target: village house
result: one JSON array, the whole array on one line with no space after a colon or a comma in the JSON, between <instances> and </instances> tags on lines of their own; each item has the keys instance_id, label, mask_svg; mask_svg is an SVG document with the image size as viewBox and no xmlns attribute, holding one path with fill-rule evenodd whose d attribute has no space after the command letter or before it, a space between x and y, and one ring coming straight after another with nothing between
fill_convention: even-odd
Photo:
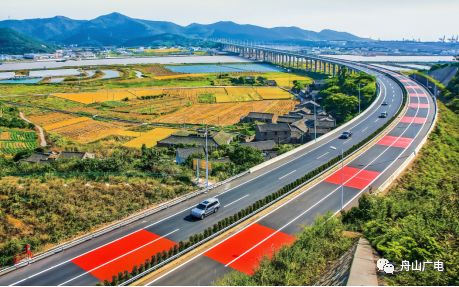
<instances>
[{"instance_id":1,"label":"village house","mask_svg":"<svg viewBox=\"0 0 459 287\"><path fill-rule=\"evenodd\" d=\"M194 134L190 135L172 135L162 140L158 141L157 146L162 147L184 147L188 146L205 147L206 145L206 139L204 134ZM233 140L233 135L220 131L221 132L214 133L209 135L207 141L207 145L210 150L214 150L222 145L228 144Z\"/></svg>"},{"instance_id":2,"label":"village house","mask_svg":"<svg viewBox=\"0 0 459 287\"><path fill-rule=\"evenodd\" d=\"M300 143L304 142L307 137L305 136L308 131L307 127L302 120L291 124L284 123L256 125L256 132L255 141L261 141L272 140L278 144L295 143Z\"/></svg>"},{"instance_id":3,"label":"village house","mask_svg":"<svg viewBox=\"0 0 459 287\"><path fill-rule=\"evenodd\" d=\"M263 152L270 151L274 150L274 149L276 146L276 144L274 140L267 140L265 141L259 141L243 143L240 143L241 146L247 146L252 147L258 150Z\"/></svg>"},{"instance_id":4,"label":"village house","mask_svg":"<svg viewBox=\"0 0 459 287\"><path fill-rule=\"evenodd\" d=\"M35 152L28 157L21 160L22 162L35 163L44 163L49 162L54 160L75 159L91 159L95 158L95 154L86 152L69 152L65 151L61 152L56 152L50 151L52 152Z\"/></svg>"},{"instance_id":5,"label":"village house","mask_svg":"<svg viewBox=\"0 0 459 287\"><path fill-rule=\"evenodd\" d=\"M241 122L250 123L258 122L271 123L275 123L277 119L277 116L271 113L254 112L250 112L249 114L241 119Z\"/></svg>"}]
</instances>

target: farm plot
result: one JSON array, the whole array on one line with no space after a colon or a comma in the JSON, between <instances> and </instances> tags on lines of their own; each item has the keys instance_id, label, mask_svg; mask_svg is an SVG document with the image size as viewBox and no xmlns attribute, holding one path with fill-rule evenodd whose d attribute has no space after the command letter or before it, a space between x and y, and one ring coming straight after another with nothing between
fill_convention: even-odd
<instances>
[{"instance_id":1,"label":"farm plot","mask_svg":"<svg viewBox=\"0 0 459 287\"><path fill-rule=\"evenodd\" d=\"M109 101L119 101L126 98L135 98L143 96L158 96L163 93L163 89L117 89L115 90L101 90L93 92L73 93L57 93L53 94L53 96L80 103L87 104Z\"/></svg>"},{"instance_id":2,"label":"farm plot","mask_svg":"<svg viewBox=\"0 0 459 287\"><path fill-rule=\"evenodd\" d=\"M253 111L260 112L271 112L279 115L287 113L292 110L297 101L291 100L265 100L263 101L242 102L228 103L204 104L198 104L188 107L186 107L176 112L156 118L153 122L184 124L184 123L197 124L205 124L220 125L220 126L233 124L239 122L242 117Z\"/></svg>"},{"instance_id":3,"label":"farm plot","mask_svg":"<svg viewBox=\"0 0 459 287\"><path fill-rule=\"evenodd\" d=\"M88 143L96 141L111 135L116 135L120 133L123 129L121 126L110 123L97 121L91 119L87 119L89 120L74 123L74 124L64 126L51 130L52 133L55 133L73 140L80 143Z\"/></svg>"},{"instance_id":4,"label":"farm plot","mask_svg":"<svg viewBox=\"0 0 459 287\"><path fill-rule=\"evenodd\" d=\"M287 99L291 99L292 95L286 91L283 90L279 88L261 87L263 88L257 88L255 89L256 91L263 100L268 100Z\"/></svg>"},{"instance_id":5,"label":"farm plot","mask_svg":"<svg viewBox=\"0 0 459 287\"><path fill-rule=\"evenodd\" d=\"M245 87L227 87L225 88L226 94L220 94L216 96L216 103L236 102L257 101L262 99L258 93L257 94L256 90L250 87L249 88Z\"/></svg>"},{"instance_id":6,"label":"farm plot","mask_svg":"<svg viewBox=\"0 0 459 287\"><path fill-rule=\"evenodd\" d=\"M53 130L69 126L71 126L78 123L89 121L91 121L92 120L86 117L75 117L65 120L64 120L49 124L43 126L44 129L48 131L53 131Z\"/></svg>"},{"instance_id":7,"label":"farm plot","mask_svg":"<svg viewBox=\"0 0 459 287\"><path fill-rule=\"evenodd\" d=\"M293 81L299 81L304 83L308 85L313 83L313 79L308 77L294 74L283 73L275 72L271 72L273 73L269 73L261 74L259 75L267 78L271 80L275 80L278 86L287 88L291 88L293 85Z\"/></svg>"},{"instance_id":8,"label":"farm plot","mask_svg":"<svg viewBox=\"0 0 459 287\"><path fill-rule=\"evenodd\" d=\"M21 151L27 150L31 150L35 149L38 145L37 144L37 137L35 132L29 131L24 131L9 129L0 130L0 154L14 154Z\"/></svg>"},{"instance_id":9,"label":"farm plot","mask_svg":"<svg viewBox=\"0 0 459 287\"><path fill-rule=\"evenodd\" d=\"M143 133L138 137L124 144L125 147L139 148L144 144L148 147L152 147L156 145L158 141L159 141L169 136L177 131L178 130L167 128L156 128L152 130L144 133Z\"/></svg>"},{"instance_id":10,"label":"farm plot","mask_svg":"<svg viewBox=\"0 0 459 287\"><path fill-rule=\"evenodd\" d=\"M98 121L85 117L78 117L70 115L57 113L50 113L48 114L27 116L37 124L42 126L47 132L54 133L63 136L80 143L87 143L95 141L111 135L133 136L134 137L139 135L135 133L125 131L125 125Z\"/></svg>"}]
</instances>

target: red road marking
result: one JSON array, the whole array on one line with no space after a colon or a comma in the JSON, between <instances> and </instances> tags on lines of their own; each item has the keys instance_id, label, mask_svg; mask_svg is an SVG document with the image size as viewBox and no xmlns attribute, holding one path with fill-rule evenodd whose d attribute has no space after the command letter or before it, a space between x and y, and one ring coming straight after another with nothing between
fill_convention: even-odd
<instances>
[{"instance_id":1,"label":"red road marking","mask_svg":"<svg viewBox=\"0 0 459 287\"><path fill-rule=\"evenodd\" d=\"M411 108L417 108L415 109L422 108L429 108L429 104L423 103L410 103L409 106Z\"/></svg>"},{"instance_id":2,"label":"red road marking","mask_svg":"<svg viewBox=\"0 0 459 287\"><path fill-rule=\"evenodd\" d=\"M165 238L160 238L160 236L145 230L141 230L98 249L72 260L72 262L91 274L100 280L111 280L112 276L118 274L118 272L131 271L135 264L138 266L153 255L163 251L168 250L175 245L175 242ZM110 261L112 262L105 264ZM99 267L104 264L106 265Z\"/></svg>"},{"instance_id":3,"label":"red road marking","mask_svg":"<svg viewBox=\"0 0 459 287\"><path fill-rule=\"evenodd\" d=\"M406 79L400 79L401 82L407 83L411 83L413 81Z\"/></svg>"},{"instance_id":4,"label":"red road marking","mask_svg":"<svg viewBox=\"0 0 459 287\"><path fill-rule=\"evenodd\" d=\"M421 89L421 87L417 85L405 85L406 90L407 89L411 89L409 88L414 89Z\"/></svg>"},{"instance_id":5,"label":"red road marking","mask_svg":"<svg viewBox=\"0 0 459 287\"><path fill-rule=\"evenodd\" d=\"M276 230L270 228L257 223L250 226L234 236L208 251L204 255L214 260L226 265L237 258L237 260L231 263L229 266L241 272L252 275L259 264L264 257L272 258L273 254L283 246L294 243L295 237L282 232L277 232L276 234L272 235ZM258 243L270 236L272 236L262 243ZM257 243L259 245L253 248ZM247 252L250 248L251 250Z\"/></svg>"},{"instance_id":6,"label":"red road marking","mask_svg":"<svg viewBox=\"0 0 459 287\"><path fill-rule=\"evenodd\" d=\"M387 135L377 142L377 144L382 145L395 147L406 148L410 145L413 139L404 137L398 137Z\"/></svg>"},{"instance_id":7,"label":"red road marking","mask_svg":"<svg viewBox=\"0 0 459 287\"><path fill-rule=\"evenodd\" d=\"M345 166L344 168L337 171L324 180L327 182L335 184L340 185L345 182L344 186L350 187L352 188L363 189L379 175L379 172L367 170L358 169L353 167Z\"/></svg>"},{"instance_id":8,"label":"red road marking","mask_svg":"<svg viewBox=\"0 0 459 287\"><path fill-rule=\"evenodd\" d=\"M426 122L426 118L419 117L415 117L403 116L400 122L404 123L408 123L423 124Z\"/></svg>"},{"instance_id":9,"label":"red road marking","mask_svg":"<svg viewBox=\"0 0 459 287\"><path fill-rule=\"evenodd\" d=\"M423 93L410 93L410 95L409 93L410 97L415 97L426 98L427 96L427 94Z\"/></svg>"}]
</instances>

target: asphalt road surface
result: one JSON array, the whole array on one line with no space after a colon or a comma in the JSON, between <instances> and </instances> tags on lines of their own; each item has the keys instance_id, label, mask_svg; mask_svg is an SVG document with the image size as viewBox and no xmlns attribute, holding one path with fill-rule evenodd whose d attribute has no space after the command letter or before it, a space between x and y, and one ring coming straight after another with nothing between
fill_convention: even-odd
<instances>
[{"instance_id":1,"label":"asphalt road surface","mask_svg":"<svg viewBox=\"0 0 459 287\"><path fill-rule=\"evenodd\" d=\"M138 221L4 275L0 279L0 285L93 285L105 279L111 280L112 275L131 269L160 251L167 250L180 241L187 240L189 236L202 231L224 218L233 214L309 172L338 155L342 149L346 150L361 141L388 121L398 110L402 101L402 90L392 79L372 70L364 70L376 76L380 87L380 94L374 109L366 111L363 117L346 129L353 131L353 136L347 140L338 139L341 129L334 130L331 137L324 139L297 153L260 170L242 177L200 196L162 211ZM344 204L350 204L371 185L375 188L385 180L414 149L425 136L433 117L433 103L427 93L413 82L404 82L409 93L410 107L403 119L403 123L398 124L381 143L376 145L345 167L343 174L339 171L330 178L303 193L295 199L234 236L181 266L172 272L152 283L156 285L209 285L218 277L233 269L250 274L257 264L260 257L291 241L304 224L310 224L318 214L339 211L341 204L341 181L337 180L344 178ZM217 196L223 205L219 212L202 220L194 220L189 217L190 209L204 199L213 196ZM378 118L382 111L388 112L388 118ZM383 101L389 102L387 106L380 106Z\"/></svg>"}]
</instances>

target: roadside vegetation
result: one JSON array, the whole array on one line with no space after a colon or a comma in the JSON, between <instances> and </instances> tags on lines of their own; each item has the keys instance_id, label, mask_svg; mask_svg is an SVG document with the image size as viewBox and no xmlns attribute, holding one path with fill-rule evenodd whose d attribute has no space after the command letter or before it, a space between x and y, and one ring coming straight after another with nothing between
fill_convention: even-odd
<instances>
[{"instance_id":1,"label":"roadside vegetation","mask_svg":"<svg viewBox=\"0 0 459 287\"><path fill-rule=\"evenodd\" d=\"M387 275L382 278L389 285L459 285L459 264L457 259L459 255L459 220L457 216L459 212L459 116L440 103L439 120L428 141L409 170L384 195L366 195L361 198L358 206L345 213L339 218L334 218L325 223L320 220L300 234L293 246L283 248L270 260L264 260L254 275L250 277L235 271L223 278L218 284L235 286L248 285L311 285L317 282L326 269L327 264L335 260L344 253L349 243L342 234L343 230L362 232L381 256L396 264L399 270L402 259L412 262L435 261L444 261L445 272L435 271L430 263L423 272L398 272L393 275Z\"/></svg>"},{"instance_id":2,"label":"roadside vegetation","mask_svg":"<svg viewBox=\"0 0 459 287\"><path fill-rule=\"evenodd\" d=\"M367 108L376 97L376 81L374 77L365 73L351 74L348 73L346 68L341 68L338 73L337 77L327 80L326 88L320 91L319 96L324 97L323 104L326 111L333 115L336 119L338 124L346 122L353 118L359 112L359 91L360 93L360 103L362 111Z\"/></svg>"},{"instance_id":3,"label":"roadside vegetation","mask_svg":"<svg viewBox=\"0 0 459 287\"><path fill-rule=\"evenodd\" d=\"M226 286L280 286L284 285L293 286L301 286L314 285L320 278L321 274L325 272L330 265L330 262L337 259L353 245L355 239L343 235L345 227L341 221L337 218L332 218L329 216L318 218L313 225L307 227L298 235L297 239L293 245L281 249L274 255L272 259L265 258L261 263L257 271L251 276L238 272L234 271L225 276L217 282L217 285Z\"/></svg>"},{"instance_id":4,"label":"roadside vegetation","mask_svg":"<svg viewBox=\"0 0 459 287\"><path fill-rule=\"evenodd\" d=\"M152 118L168 113L177 118L179 108L197 109L196 106L217 105L227 109L229 105L237 107L231 115L221 113L222 121L232 117L239 121L241 109L245 114L261 107L272 109L266 111L282 114L292 110L294 102L288 93L280 89L267 87L271 79L286 87L305 87L311 83L312 79L303 75L280 73L253 73L189 75L184 78L157 65L139 65L131 67L104 67L104 69L118 70L121 74L120 79L100 80L98 75L81 81L75 79L59 84L19 85L0 85L0 100L29 105L19 107L32 121L45 129L49 145L48 150L94 152L96 159L61 159L33 165L22 161L33 152L44 152L42 148L37 148L33 126L17 118L19 111L17 107L3 105L6 112L2 124L29 131L34 137L35 145L0 157L0 266L9 265L26 244L31 244L34 252L39 252L57 243L67 240L148 207L196 189L192 158L203 158L202 154L196 154L181 165L174 165L176 153L174 148L150 147L138 145L129 148L125 145L141 134L145 135L152 131L149 126L121 123L100 118L104 116L120 117L129 113L132 108L146 109L134 115L135 120L148 122ZM266 156L260 150L236 144L241 140L254 135L254 123L241 123L225 125L213 127L214 131L223 130L237 135L233 144L220 146L210 152L209 158L212 163L210 177L211 181L223 180L246 170L264 161ZM203 88L199 94L185 95L179 94L177 102L171 101L171 96L161 93L157 95L147 94L138 97L122 96L95 103L84 103L49 95L57 92L72 93L89 93L97 91L106 96L114 88L125 88L159 86L171 86L175 87L213 85L218 83L248 87L225 89L227 94L238 92L246 93L250 96L237 95L238 101L249 102L242 110L242 103L215 103L219 96L208 92L218 89ZM277 98L277 94L261 93L266 90L287 94L288 98L273 101L263 99ZM279 154L292 149L295 145L280 145L275 148ZM215 109L210 108L195 115L200 117L202 113L215 114ZM74 114L45 110L43 108L69 111ZM136 78L134 70L142 72L143 78ZM172 127L179 129L184 120L180 120ZM192 99L190 104L181 98L187 96ZM253 100L257 93L262 99ZM184 113L187 117L192 111ZM182 128L182 132L191 132ZM91 138L95 135L104 137Z\"/></svg>"}]
</instances>

